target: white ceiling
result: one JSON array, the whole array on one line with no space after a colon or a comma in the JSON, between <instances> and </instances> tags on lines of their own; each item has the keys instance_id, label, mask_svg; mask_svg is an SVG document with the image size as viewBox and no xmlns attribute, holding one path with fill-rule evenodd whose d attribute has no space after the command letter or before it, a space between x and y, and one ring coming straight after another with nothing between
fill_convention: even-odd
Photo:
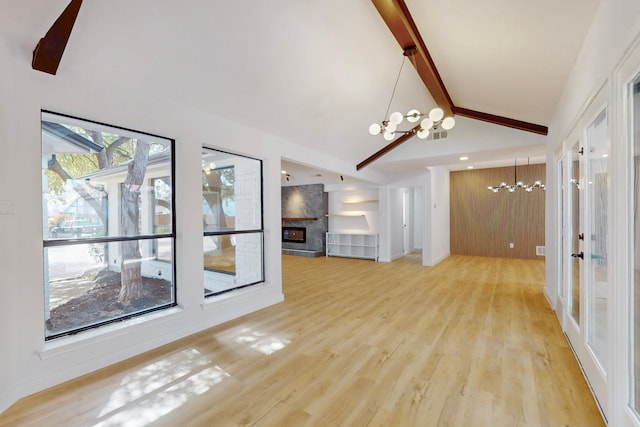
<instances>
[{"instance_id":1,"label":"white ceiling","mask_svg":"<svg viewBox=\"0 0 640 427\"><path fill-rule=\"evenodd\" d=\"M401 49L369 0L278 0L249 2L234 0L191 0L185 3L171 0L114 0L84 2L58 72L83 78L94 73L109 75L114 86L126 91L150 91L168 99L228 117L356 165L389 143L381 137L368 135L367 128L372 122L382 120L403 58ZM600 0L491 0L482 2L475 0L405 0L456 106L548 126L568 75ZM512 164L514 157L544 160L546 137L457 117L457 126L442 141L422 141L414 138L367 167L396 176L423 173L426 166L467 167L457 159L465 153L476 167ZM28 61L36 44L67 5L69 0L1 0L0 35L21 49ZM405 112L414 107L427 110L435 105L412 67L404 67L391 109Z\"/></svg>"}]
</instances>

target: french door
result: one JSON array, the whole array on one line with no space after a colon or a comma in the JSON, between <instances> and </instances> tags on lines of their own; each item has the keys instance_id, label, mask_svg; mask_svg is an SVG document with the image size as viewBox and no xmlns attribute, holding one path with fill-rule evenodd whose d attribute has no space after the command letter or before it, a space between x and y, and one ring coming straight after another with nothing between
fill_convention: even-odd
<instances>
[{"instance_id":1,"label":"french door","mask_svg":"<svg viewBox=\"0 0 640 427\"><path fill-rule=\"evenodd\" d=\"M607 370L608 362L608 316L610 304L608 232L609 193L609 147L607 109L601 104L593 104L579 123L565 152L565 163L562 186L563 206L566 206L563 248L564 284L563 323L565 332L584 370L605 418L608 405Z\"/></svg>"}]
</instances>

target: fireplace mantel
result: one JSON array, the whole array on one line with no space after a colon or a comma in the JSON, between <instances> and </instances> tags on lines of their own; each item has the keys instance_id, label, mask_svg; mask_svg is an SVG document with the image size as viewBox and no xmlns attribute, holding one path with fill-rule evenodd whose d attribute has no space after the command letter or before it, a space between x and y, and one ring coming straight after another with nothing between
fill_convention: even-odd
<instances>
[{"instance_id":1,"label":"fireplace mantel","mask_svg":"<svg viewBox=\"0 0 640 427\"><path fill-rule=\"evenodd\" d=\"M282 221L313 221L318 220L318 218L312 217L284 217L283 216Z\"/></svg>"}]
</instances>

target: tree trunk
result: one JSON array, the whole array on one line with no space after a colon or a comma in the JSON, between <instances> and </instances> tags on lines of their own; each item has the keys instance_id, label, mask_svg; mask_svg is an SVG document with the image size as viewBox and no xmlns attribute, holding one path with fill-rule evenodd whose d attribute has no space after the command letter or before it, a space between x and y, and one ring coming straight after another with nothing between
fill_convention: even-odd
<instances>
[{"instance_id":1,"label":"tree trunk","mask_svg":"<svg viewBox=\"0 0 640 427\"><path fill-rule=\"evenodd\" d=\"M140 197L149 157L149 143L138 139L134 158L129 165L127 176L122 186L121 211L120 223L121 231L124 236L139 236ZM118 301L125 303L143 296L141 261L142 257L138 240L121 242L122 261L121 266L121 286Z\"/></svg>"}]
</instances>

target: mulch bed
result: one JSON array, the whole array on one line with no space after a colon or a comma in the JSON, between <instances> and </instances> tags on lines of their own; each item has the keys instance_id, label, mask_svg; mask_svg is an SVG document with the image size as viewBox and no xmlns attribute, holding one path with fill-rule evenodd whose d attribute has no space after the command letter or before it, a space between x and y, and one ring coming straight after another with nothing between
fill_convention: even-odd
<instances>
[{"instance_id":1,"label":"mulch bed","mask_svg":"<svg viewBox=\"0 0 640 427\"><path fill-rule=\"evenodd\" d=\"M47 328L50 334L54 334L87 326L138 312L172 302L172 288L171 283L165 280L143 277L143 297L126 303L117 302L120 289L120 273L105 270L97 274L94 287L81 296L74 298L51 310L50 319L47 323Z\"/></svg>"}]
</instances>

